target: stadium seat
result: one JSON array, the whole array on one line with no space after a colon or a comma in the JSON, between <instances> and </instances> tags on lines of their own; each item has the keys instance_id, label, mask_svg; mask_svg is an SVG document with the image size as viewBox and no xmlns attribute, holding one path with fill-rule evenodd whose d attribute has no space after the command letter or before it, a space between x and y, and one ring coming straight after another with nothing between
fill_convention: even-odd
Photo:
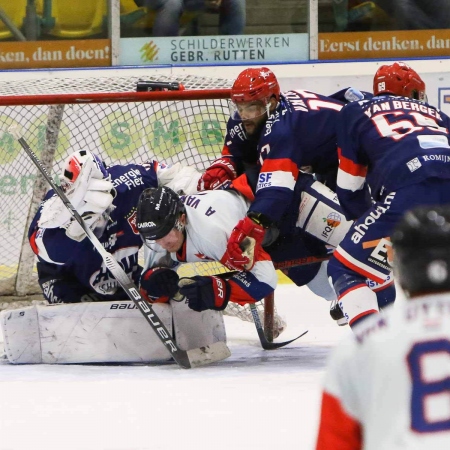
<instances>
[{"instance_id":1,"label":"stadium seat","mask_svg":"<svg viewBox=\"0 0 450 450\"><path fill-rule=\"evenodd\" d=\"M12 22L18 29L22 29L23 22L26 14L26 10L27 0L2 0L0 2L0 6ZM3 22L4 21L0 20L0 40L8 39L12 37L13 35Z\"/></svg>"},{"instance_id":2,"label":"stadium seat","mask_svg":"<svg viewBox=\"0 0 450 450\"><path fill-rule=\"evenodd\" d=\"M138 7L134 1L135 0L120 0L120 11L121 17L122 35L127 34L127 30L134 30L134 35L140 35L144 36L151 31L156 16L156 12L147 7ZM198 16L200 12L184 11L183 12L180 18L180 34L183 34L184 29L190 25Z\"/></svg>"},{"instance_id":3,"label":"stadium seat","mask_svg":"<svg viewBox=\"0 0 450 450\"><path fill-rule=\"evenodd\" d=\"M49 0L50 8L46 8L47 4L44 2L43 21L45 33L54 36L62 38L73 39L84 38L106 32L107 0L78 0L74 1L60 0Z\"/></svg>"}]
</instances>

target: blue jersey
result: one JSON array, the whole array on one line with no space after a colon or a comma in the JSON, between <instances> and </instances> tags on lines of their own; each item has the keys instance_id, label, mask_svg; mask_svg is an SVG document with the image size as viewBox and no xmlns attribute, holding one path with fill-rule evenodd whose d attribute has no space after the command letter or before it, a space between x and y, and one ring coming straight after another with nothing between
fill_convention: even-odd
<instances>
[{"instance_id":1,"label":"blue jersey","mask_svg":"<svg viewBox=\"0 0 450 450\"><path fill-rule=\"evenodd\" d=\"M275 112L269 117L261 134L258 144L258 150L260 170L255 198L249 210L257 213L261 213L273 221L278 222L289 207L300 170L304 169L319 176L336 171L338 164L335 126L339 112L343 108L343 103L334 99L307 91L298 90L285 92L281 97Z\"/></svg>"},{"instance_id":2,"label":"blue jersey","mask_svg":"<svg viewBox=\"0 0 450 450\"><path fill-rule=\"evenodd\" d=\"M50 189L33 220L29 230L30 243L38 258L38 276L45 298L51 303L80 301L83 296L93 294L100 300L111 300L128 298L123 290L107 269L100 255L86 237L78 242L67 237L64 227L56 228L39 228L38 223L45 201L55 194ZM138 262L138 251L142 244L136 225L136 208L140 194L146 188L158 186L157 173L162 167L156 162L150 162L143 164L117 165L107 169L117 193L113 202L114 208L104 231L99 240L107 251L113 255L130 278L137 284L141 271Z\"/></svg>"},{"instance_id":3,"label":"blue jersey","mask_svg":"<svg viewBox=\"0 0 450 450\"><path fill-rule=\"evenodd\" d=\"M337 131L340 162L337 181L337 191L340 202L348 219L357 219L371 206L371 200L379 201L384 195L409 185L418 183L428 178L450 178L450 149L449 140L450 118L434 107L420 101L402 97L384 95L346 105L338 116Z\"/></svg>"}]
</instances>

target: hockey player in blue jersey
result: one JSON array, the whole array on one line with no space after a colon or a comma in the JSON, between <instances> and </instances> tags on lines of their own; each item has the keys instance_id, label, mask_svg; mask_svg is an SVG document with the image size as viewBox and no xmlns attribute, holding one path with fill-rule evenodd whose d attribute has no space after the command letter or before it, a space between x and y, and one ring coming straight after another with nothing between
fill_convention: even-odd
<instances>
[{"instance_id":1,"label":"hockey player in blue jersey","mask_svg":"<svg viewBox=\"0 0 450 450\"><path fill-rule=\"evenodd\" d=\"M227 266L241 270L248 262L248 258L242 255L241 243L248 236L256 239L258 246L263 242L263 235L267 236L266 230L274 225L280 229L280 236L274 244L265 248L276 262L285 260L326 254L328 250L325 244L304 232L296 222L300 203L300 193L314 182L311 176L303 173L314 173L316 179L334 188L338 164L334 123L344 103L334 98L300 90L281 93L279 84L273 72L266 68L245 69L237 78L232 88L231 97L233 110L228 125L222 157L215 161L202 177L199 184L199 189L216 189L229 184L233 179L233 187L244 193L252 202L247 216L238 223L229 240ZM288 270L287 275L299 286L307 284L317 276L321 267L321 263L308 266L296 267ZM327 285L325 276L319 284ZM343 100L345 91L340 93Z\"/></svg>"},{"instance_id":2,"label":"hockey player in blue jersey","mask_svg":"<svg viewBox=\"0 0 450 450\"><path fill-rule=\"evenodd\" d=\"M345 106L339 114L337 131L340 163L337 180L337 195L348 220L356 220L346 236L337 248L328 266L328 272L339 300L339 305L351 327L370 314L377 313L382 307L395 300L395 290L393 286L380 297L368 288L367 279L381 284L391 275L391 243L389 237L394 227L405 211L417 206L446 204L450 202L450 147L449 140L450 118L434 107L426 103L425 84L418 74L403 62L380 67L374 78L374 96L371 100L355 102Z\"/></svg>"},{"instance_id":3,"label":"hockey player in blue jersey","mask_svg":"<svg viewBox=\"0 0 450 450\"><path fill-rule=\"evenodd\" d=\"M154 161L138 164L118 165L107 168L97 156L86 150L82 150L74 153L67 159L61 179L61 184L70 201L99 239L107 251L113 254L129 277L138 284L141 271L138 261L138 250L143 245L136 226L136 207L140 194L147 188L167 184L178 190L178 181L185 187L193 180L192 167L182 167L179 163L173 166L167 166ZM45 298L50 303L69 303L85 301L129 299L124 291L107 269L101 257L76 221L72 217L60 198L51 189L47 194L29 228L29 241L34 252L38 258L38 279ZM193 179L196 186L198 176Z\"/></svg>"}]
</instances>

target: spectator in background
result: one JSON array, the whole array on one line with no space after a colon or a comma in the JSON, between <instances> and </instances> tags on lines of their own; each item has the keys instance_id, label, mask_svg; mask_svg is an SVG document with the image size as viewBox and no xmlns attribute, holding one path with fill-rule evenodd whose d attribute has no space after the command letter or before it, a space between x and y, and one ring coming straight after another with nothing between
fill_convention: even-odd
<instances>
[{"instance_id":1,"label":"spectator in background","mask_svg":"<svg viewBox=\"0 0 450 450\"><path fill-rule=\"evenodd\" d=\"M350 0L333 0L333 10L335 21L335 31L341 32L348 31L363 31L393 29L392 22L392 18L388 17L385 11L379 7L374 1Z\"/></svg>"},{"instance_id":2,"label":"spectator in background","mask_svg":"<svg viewBox=\"0 0 450 450\"><path fill-rule=\"evenodd\" d=\"M333 11L335 19L335 31L359 31L392 30L435 29L445 29L450 28L450 7L448 0L375 0L371 1L357 0L333 0Z\"/></svg>"},{"instance_id":3,"label":"spectator in background","mask_svg":"<svg viewBox=\"0 0 450 450\"><path fill-rule=\"evenodd\" d=\"M395 29L402 30L427 29L445 29L450 28L450 5L449 0L376 0L375 3L394 19L396 25Z\"/></svg>"},{"instance_id":4,"label":"spectator in background","mask_svg":"<svg viewBox=\"0 0 450 450\"><path fill-rule=\"evenodd\" d=\"M138 6L144 6L157 12L153 28L153 36L157 37L178 36L180 31L180 17L184 11L195 12L211 12L219 14L219 35L236 35L243 34L246 21L246 4L245 0L134 0Z\"/></svg>"}]
</instances>

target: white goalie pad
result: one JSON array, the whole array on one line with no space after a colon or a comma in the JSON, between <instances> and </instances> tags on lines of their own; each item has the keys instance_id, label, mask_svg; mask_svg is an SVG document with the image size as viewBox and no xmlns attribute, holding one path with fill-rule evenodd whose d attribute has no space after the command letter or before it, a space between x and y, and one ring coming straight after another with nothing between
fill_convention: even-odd
<instances>
[{"instance_id":1,"label":"white goalie pad","mask_svg":"<svg viewBox=\"0 0 450 450\"><path fill-rule=\"evenodd\" d=\"M0 317L4 341L5 353L10 363L21 364L120 363L145 363L166 361L170 359L170 353L136 307L131 301L116 301L52 305L38 305L1 312ZM175 329L175 339L183 350L188 350L213 343L226 338L221 314L210 315L201 313L194 317L175 306L176 314L170 304L156 304L152 307L171 334ZM174 327L171 325L176 317ZM222 334L216 330L223 330Z\"/></svg>"},{"instance_id":2,"label":"white goalie pad","mask_svg":"<svg viewBox=\"0 0 450 450\"><path fill-rule=\"evenodd\" d=\"M197 312L189 308L186 301L177 302L173 301L171 302L173 317L173 324L175 336L175 340L177 344L181 349L186 350L206 346L221 341L226 343L226 332L222 313L219 311L208 310L201 312Z\"/></svg>"},{"instance_id":3,"label":"white goalie pad","mask_svg":"<svg viewBox=\"0 0 450 450\"><path fill-rule=\"evenodd\" d=\"M320 182L315 181L311 186L301 194L301 201L299 209L299 214L296 225L315 237L328 244L337 247L350 228L353 222L346 219L342 211L335 193Z\"/></svg>"}]
</instances>

